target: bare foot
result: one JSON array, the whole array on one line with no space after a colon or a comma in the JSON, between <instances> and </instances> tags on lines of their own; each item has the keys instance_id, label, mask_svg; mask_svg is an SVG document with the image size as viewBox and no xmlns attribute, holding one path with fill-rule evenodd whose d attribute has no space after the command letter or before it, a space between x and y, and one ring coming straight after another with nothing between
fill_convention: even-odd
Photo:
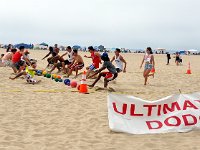
<instances>
[{"instance_id":1,"label":"bare foot","mask_svg":"<svg viewBox=\"0 0 200 150\"><path fill-rule=\"evenodd\" d=\"M93 85L87 85L92 88L93 87L95 86Z\"/></svg>"}]
</instances>

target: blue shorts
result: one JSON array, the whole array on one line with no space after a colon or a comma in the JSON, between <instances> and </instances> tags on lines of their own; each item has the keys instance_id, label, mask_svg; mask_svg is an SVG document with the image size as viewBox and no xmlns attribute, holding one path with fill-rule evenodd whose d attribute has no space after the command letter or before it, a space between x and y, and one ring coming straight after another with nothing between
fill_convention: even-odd
<instances>
[{"instance_id":1,"label":"blue shorts","mask_svg":"<svg viewBox=\"0 0 200 150\"><path fill-rule=\"evenodd\" d=\"M89 66L89 70L93 71L97 69L96 67L95 69L95 66L93 64Z\"/></svg>"},{"instance_id":2,"label":"blue shorts","mask_svg":"<svg viewBox=\"0 0 200 150\"><path fill-rule=\"evenodd\" d=\"M153 66L152 64L147 64L149 63L145 64L145 70L150 70L154 67Z\"/></svg>"}]
</instances>

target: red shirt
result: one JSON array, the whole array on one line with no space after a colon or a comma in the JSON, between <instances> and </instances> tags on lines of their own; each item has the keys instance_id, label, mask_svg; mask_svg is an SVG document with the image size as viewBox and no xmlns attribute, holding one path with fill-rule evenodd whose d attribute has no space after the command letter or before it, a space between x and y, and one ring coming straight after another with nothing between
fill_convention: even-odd
<instances>
[{"instance_id":1,"label":"red shirt","mask_svg":"<svg viewBox=\"0 0 200 150\"><path fill-rule=\"evenodd\" d=\"M93 64L96 69L99 68L100 60L99 56L95 55L94 51L93 53L92 51L91 55L93 63Z\"/></svg>"},{"instance_id":2,"label":"red shirt","mask_svg":"<svg viewBox=\"0 0 200 150\"><path fill-rule=\"evenodd\" d=\"M15 63L19 62L21 59L22 55L19 51L15 53L12 57L12 62Z\"/></svg>"}]
</instances>

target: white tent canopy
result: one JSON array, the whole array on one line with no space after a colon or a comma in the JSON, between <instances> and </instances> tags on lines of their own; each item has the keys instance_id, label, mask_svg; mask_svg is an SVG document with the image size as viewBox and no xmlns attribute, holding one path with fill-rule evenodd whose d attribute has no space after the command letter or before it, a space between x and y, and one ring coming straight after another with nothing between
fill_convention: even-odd
<instances>
[{"instance_id":1,"label":"white tent canopy","mask_svg":"<svg viewBox=\"0 0 200 150\"><path fill-rule=\"evenodd\" d=\"M198 52L200 50L193 49L191 49L186 51L190 52Z\"/></svg>"},{"instance_id":2,"label":"white tent canopy","mask_svg":"<svg viewBox=\"0 0 200 150\"><path fill-rule=\"evenodd\" d=\"M161 51L165 51L167 49L163 48L158 48L155 50Z\"/></svg>"}]
</instances>

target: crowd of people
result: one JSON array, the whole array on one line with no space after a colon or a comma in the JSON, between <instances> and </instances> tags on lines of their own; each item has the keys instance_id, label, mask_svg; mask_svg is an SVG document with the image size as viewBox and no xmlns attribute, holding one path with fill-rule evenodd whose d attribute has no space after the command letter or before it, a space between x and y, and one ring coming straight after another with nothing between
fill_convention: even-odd
<instances>
[{"instance_id":1,"label":"crowd of people","mask_svg":"<svg viewBox=\"0 0 200 150\"><path fill-rule=\"evenodd\" d=\"M92 85L88 85L93 88L97 82L104 76L104 87L107 88L108 82L117 78L120 72L126 72L127 62L121 54L121 50L117 48L114 55L110 60L108 53L104 52L102 55L91 46L88 47L88 51L90 52L90 56L85 55L84 58L80 55L77 49L73 49L68 45L64 54L60 55L60 50L57 44L55 44L54 47L49 47L48 53L41 60L47 60L47 66L43 70L47 71L50 75L56 68L58 71L58 73L62 72L64 78L70 78L73 72L75 72L75 78L77 78L79 74L79 70L84 68L87 70L86 77L88 79L95 79ZM6 52L6 53L1 55L1 66L8 67L12 68L15 75L15 77L9 77L13 80L20 77L24 75L28 83L35 84L41 81L37 81L33 78L36 71L36 76L38 71L37 66L37 60L33 59L30 59L28 50L25 50L24 46L20 46L19 49L9 47ZM146 52L144 56L140 67L141 69L144 63L144 70L143 74L144 78L144 85L147 85L148 77L154 77L154 72L151 71L155 69L155 62L153 53L151 47L147 47ZM176 65L180 65L182 61L181 57L178 52L175 57L175 61ZM85 66L84 59L92 59L90 66ZM167 65L169 65L171 57L170 54L167 54Z\"/></svg>"},{"instance_id":2,"label":"crowd of people","mask_svg":"<svg viewBox=\"0 0 200 150\"><path fill-rule=\"evenodd\" d=\"M124 58L120 54L120 49L116 49L115 54L111 61L106 51L102 55L98 52L91 46L87 48L91 55L89 56L84 55L84 58L88 58L92 59L90 66L86 66L87 74L86 76L88 79L98 75L98 76L94 82L90 87L92 87L98 82L101 77L104 77L104 87L107 87L109 81L113 80L117 77L119 72L126 72L126 62ZM66 49L66 52L62 55L60 55L60 51L57 44L53 47L49 47L49 51L47 55L41 60L47 59L47 67L42 71L46 70L49 73L53 72L57 68L59 73L62 71L64 75L63 76L67 78L71 77L72 72L75 72L75 79L79 75L78 72L85 67L84 60L81 55L79 55L78 50L72 49L69 45ZM33 78L35 74L39 71L37 68L37 60L33 59L30 59L28 50L25 50L24 46L20 46L19 49L12 48L8 48L5 54L2 54L1 59L1 63L3 67L8 67L12 68L15 75L15 77L9 77L13 80L18 78L24 76L27 82L33 84L41 82ZM115 61L116 63L116 67L111 63ZM106 68L109 71L103 72ZM99 65L102 64L102 67Z\"/></svg>"}]
</instances>

